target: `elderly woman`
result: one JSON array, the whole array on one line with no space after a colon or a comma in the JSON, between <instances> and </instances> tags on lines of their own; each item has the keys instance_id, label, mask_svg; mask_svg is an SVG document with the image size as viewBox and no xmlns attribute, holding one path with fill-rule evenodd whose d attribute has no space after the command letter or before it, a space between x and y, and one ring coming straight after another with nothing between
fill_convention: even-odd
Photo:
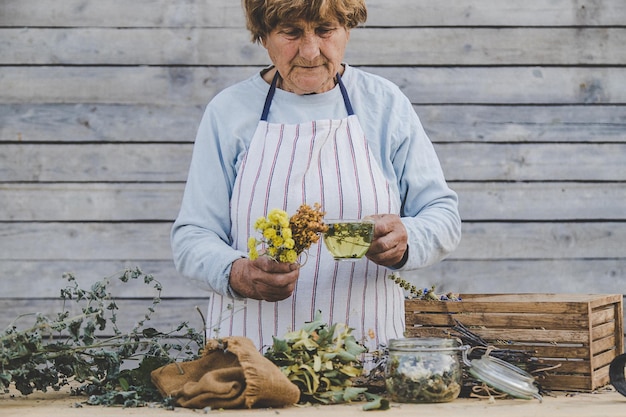
<instances>
[{"instance_id":1,"label":"elderly woman","mask_svg":"<svg viewBox=\"0 0 626 417\"><path fill-rule=\"evenodd\" d=\"M456 194L447 186L435 151L410 103L397 86L380 77L350 66L343 61L351 30L366 20L367 12L364 0L243 0L251 38L265 48L273 65L216 95L208 105L198 131L181 210L172 229L172 244L175 263L180 273L210 290L207 336L241 335L251 338L261 350L272 343L272 336L280 337L312 320L318 309L329 323L342 322L353 328L355 334L370 350L404 334L404 294L387 276L394 270L413 270L433 264L454 250L460 241L460 221ZM263 256L252 261L247 255L247 242L256 219L277 208L292 214L303 204L321 203L327 218L362 218L370 215L375 221L373 241L365 257L353 262L336 262L321 244L312 246L304 265L277 262Z\"/></svg>"}]
</instances>

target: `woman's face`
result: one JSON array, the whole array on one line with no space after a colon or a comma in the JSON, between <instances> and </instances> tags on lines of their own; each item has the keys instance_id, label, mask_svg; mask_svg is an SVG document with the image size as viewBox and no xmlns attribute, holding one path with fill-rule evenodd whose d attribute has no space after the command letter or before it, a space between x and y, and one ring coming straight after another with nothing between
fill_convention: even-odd
<instances>
[{"instance_id":1,"label":"woman's face","mask_svg":"<svg viewBox=\"0 0 626 417\"><path fill-rule=\"evenodd\" d=\"M334 86L334 77L341 69L347 43L349 39L349 30L336 21L324 22L308 22L303 20L283 24L277 27L262 40L262 44L267 50L270 58L282 77L280 88L298 94L320 93L331 90Z\"/></svg>"}]
</instances>

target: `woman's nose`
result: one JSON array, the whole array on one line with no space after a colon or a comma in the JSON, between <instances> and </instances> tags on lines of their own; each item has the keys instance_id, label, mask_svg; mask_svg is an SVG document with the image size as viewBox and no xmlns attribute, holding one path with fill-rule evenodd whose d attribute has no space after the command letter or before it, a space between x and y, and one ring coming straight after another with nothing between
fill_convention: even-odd
<instances>
[{"instance_id":1,"label":"woman's nose","mask_svg":"<svg viewBox=\"0 0 626 417\"><path fill-rule=\"evenodd\" d=\"M310 61L314 60L320 53L319 39L316 35L308 34L301 38L299 52L302 57Z\"/></svg>"}]
</instances>

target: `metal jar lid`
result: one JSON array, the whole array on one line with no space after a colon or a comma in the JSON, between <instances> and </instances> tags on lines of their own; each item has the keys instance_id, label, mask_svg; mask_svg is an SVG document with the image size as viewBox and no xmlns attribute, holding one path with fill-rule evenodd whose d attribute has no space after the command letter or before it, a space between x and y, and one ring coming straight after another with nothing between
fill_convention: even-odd
<instances>
[{"instance_id":1,"label":"metal jar lid","mask_svg":"<svg viewBox=\"0 0 626 417\"><path fill-rule=\"evenodd\" d=\"M490 356L488 352L483 355L480 359L469 360L467 350L463 350L463 361L468 367L468 372L475 378L498 390L517 398L526 399L530 399L535 398L542 402L542 398L532 376L520 368L498 358Z\"/></svg>"}]
</instances>

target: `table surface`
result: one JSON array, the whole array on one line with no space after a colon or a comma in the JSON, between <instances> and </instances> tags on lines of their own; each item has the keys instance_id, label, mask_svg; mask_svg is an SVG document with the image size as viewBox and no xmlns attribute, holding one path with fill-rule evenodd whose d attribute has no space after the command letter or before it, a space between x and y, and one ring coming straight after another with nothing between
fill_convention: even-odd
<instances>
[{"instance_id":1,"label":"table surface","mask_svg":"<svg viewBox=\"0 0 626 417\"><path fill-rule=\"evenodd\" d=\"M541 403L537 400L460 398L452 402L437 404L408 404L392 403L391 410L366 412L362 409L363 403L358 403L322 406L293 406L280 409L222 410L195 410L176 408L174 412L158 407L149 407L131 408L92 406L85 404L85 398L70 396L67 391L38 393L25 396L13 391L7 394L0 394L0 417L48 417L61 416L65 417L82 416L98 417L121 416L144 416L165 417L208 414L230 416L266 417L276 415L283 417L298 416L316 416L339 417L366 416L373 413L382 416L396 417L400 416L473 417L495 416L518 417L546 416L555 417L609 417L626 415L626 398L614 390L610 386L593 393L575 393L553 392L551 396L545 396Z\"/></svg>"}]
</instances>

